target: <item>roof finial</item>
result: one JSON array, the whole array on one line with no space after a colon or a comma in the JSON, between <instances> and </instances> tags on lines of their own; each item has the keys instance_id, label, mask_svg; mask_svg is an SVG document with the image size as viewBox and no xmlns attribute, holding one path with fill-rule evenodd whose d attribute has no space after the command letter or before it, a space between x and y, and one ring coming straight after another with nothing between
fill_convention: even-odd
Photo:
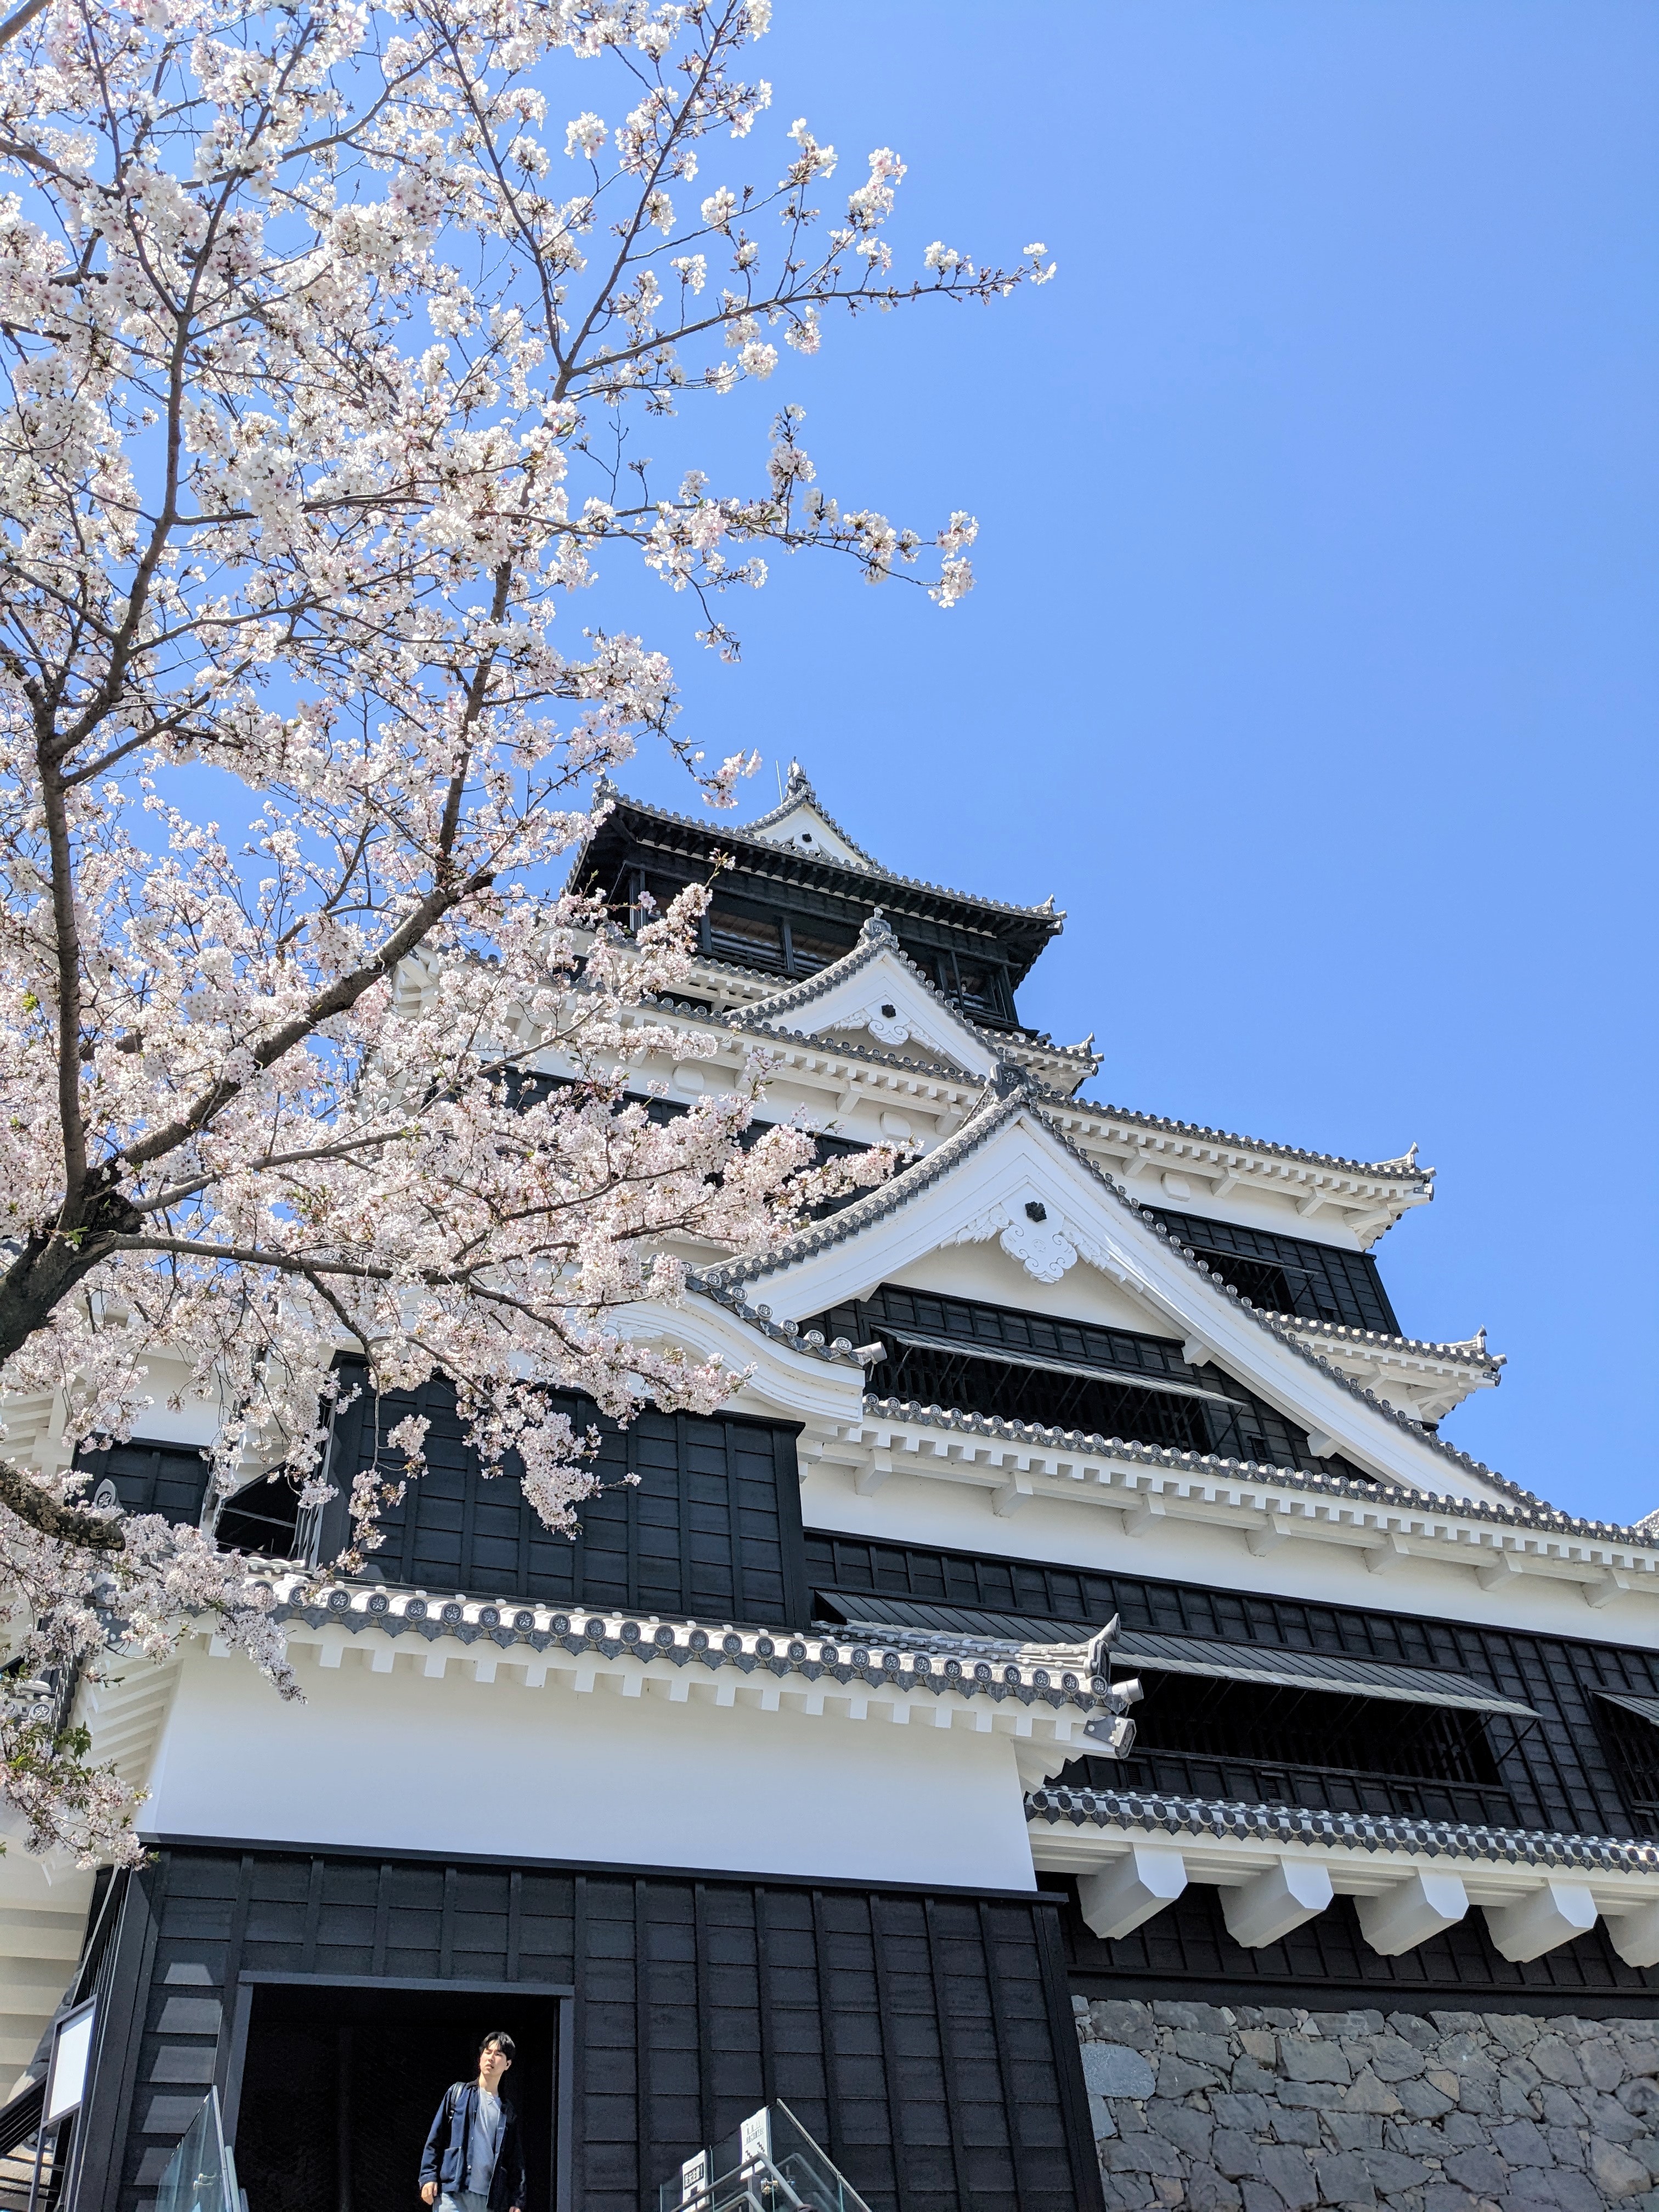
<instances>
[{"instance_id":1,"label":"roof finial","mask_svg":"<svg viewBox=\"0 0 1659 2212\"><path fill-rule=\"evenodd\" d=\"M860 932L860 945L866 945L896 944L896 935L891 926L885 919L883 908L878 904Z\"/></svg>"},{"instance_id":2,"label":"roof finial","mask_svg":"<svg viewBox=\"0 0 1659 2212\"><path fill-rule=\"evenodd\" d=\"M799 788L807 788L808 781L802 765L798 758L792 758L789 767L787 782L788 791L793 793Z\"/></svg>"}]
</instances>

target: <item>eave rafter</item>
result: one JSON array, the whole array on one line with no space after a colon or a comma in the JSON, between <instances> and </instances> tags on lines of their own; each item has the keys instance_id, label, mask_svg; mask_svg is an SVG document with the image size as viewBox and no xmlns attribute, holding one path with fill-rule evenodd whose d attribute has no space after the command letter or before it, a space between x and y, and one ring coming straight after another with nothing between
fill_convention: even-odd
<instances>
[{"instance_id":1,"label":"eave rafter","mask_svg":"<svg viewBox=\"0 0 1659 2212\"><path fill-rule=\"evenodd\" d=\"M1104 1657L1105 1639L1076 1647L1006 1645L992 1664L978 1643L955 1649L947 1638L866 1640L811 1631L757 1630L663 1616L565 1612L545 1606L464 1596L430 1603L421 1593L325 1582L274 1567L272 1616L283 1626L291 1656L328 1671L348 1665L380 1677L401 1671L430 1681L456 1672L485 1686L660 1699L669 1707L714 1706L839 1722L953 1728L1011 1738L1022 1787L1031 1788L1084 1753L1109 1756L1124 1707L1092 1669ZM204 1627L195 1638L215 1656L229 1656L230 1645Z\"/></svg>"},{"instance_id":2,"label":"eave rafter","mask_svg":"<svg viewBox=\"0 0 1659 2212\"><path fill-rule=\"evenodd\" d=\"M959 1070L939 1064L904 1058L840 1039L820 1039L699 1014L681 1006L647 1006L625 1019L625 1027L668 1026L711 1037L716 1048L711 1056L687 1060L667 1079L670 1089L689 1096L738 1079L750 1052L762 1048L772 1066L774 1079L795 1077L823 1099L816 1118L825 1126L843 1120L866 1102L878 1113L912 1104L927 1115L924 1136L936 1141L959 1127L984 1094L982 1083Z\"/></svg>"},{"instance_id":3,"label":"eave rafter","mask_svg":"<svg viewBox=\"0 0 1659 2212\"><path fill-rule=\"evenodd\" d=\"M1437 1422L1476 1390L1498 1387L1506 1358L1488 1350L1484 1328L1462 1342L1430 1342L1319 1322L1280 1313L1267 1317L1357 1384L1371 1388L1382 1400L1416 1420Z\"/></svg>"},{"instance_id":4,"label":"eave rafter","mask_svg":"<svg viewBox=\"0 0 1659 2212\"><path fill-rule=\"evenodd\" d=\"M943 1001L998 1057L1026 1070L1056 1097L1066 1100L1099 1068L1100 1058L1088 1040L1076 1046L1058 1046L1048 1036L1027 1031L984 1029L950 1001ZM798 987L776 974L706 957L691 963L686 988L709 998L714 1014L730 1021ZM697 1018L702 1009L663 1000L657 1005L659 1013ZM803 1024L795 1025L794 1034L805 1034Z\"/></svg>"},{"instance_id":5,"label":"eave rafter","mask_svg":"<svg viewBox=\"0 0 1659 2212\"><path fill-rule=\"evenodd\" d=\"M1370 1163L1328 1156L1085 1102L1045 1101L1046 1110L1074 1145L1115 1175L1140 1203L1170 1204L1197 1212L1240 1194L1258 1194L1292 1204L1296 1219L1285 1219L1288 1234L1318 1216L1346 1230L1364 1249L1412 1208L1432 1201L1435 1170L1418 1165L1415 1146L1398 1159Z\"/></svg>"}]
</instances>

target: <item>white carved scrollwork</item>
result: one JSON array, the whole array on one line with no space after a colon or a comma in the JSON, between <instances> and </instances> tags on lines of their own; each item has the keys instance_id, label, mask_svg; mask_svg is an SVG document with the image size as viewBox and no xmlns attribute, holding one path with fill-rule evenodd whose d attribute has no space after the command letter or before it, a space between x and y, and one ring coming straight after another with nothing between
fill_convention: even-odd
<instances>
[{"instance_id":1,"label":"white carved scrollwork","mask_svg":"<svg viewBox=\"0 0 1659 2212\"><path fill-rule=\"evenodd\" d=\"M870 1006L856 1018L854 1025L865 1027L880 1043L898 1048L909 1041L913 1030L906 1017L890 1004Z\"/></svg>"},{"instance_id":2,"label":"white carved scrollwork","mask_svg":"<svg viewBox=\"0 0 1659 2212\"><path fill-rule=\"evenodd\" d=\"M941 1246L981 1243L996 1237L1009 1225L1011 1218L1006 1208L999 1206L992 1207L975 1216L948 1237L941 1239Z\"/></svg>"},{"instance_id":3,"label":"white carved scrollwork","mask_svg":"<svg viewBox=\"0 0 1659 2212\"><path fill-rule=\"evenodd\" d=\"M997 1205L975 1216L942 1242L951 1244L986 1242L995 1237L1009 1256L1015 1259L1034 1279L1048 1285L1059 1281L1079 1257L1079 1243L1067 1225L1048 1218L1044 1208L1033 1218L1027 1206Z\"/></svg>"},{"instance_id":4,"label":"white carved scrollwork","mask_svg":"<svg viewBox=\"0 0 1659 2212\"><path fill-rule=\"evenodd\" d=\"M1019 1261L1028 1273L1039 1283L1052 1284L1060 1280L1079 1258L1077 1248L1059 1224L1049 1220L1036 1221L1017 1216L1001 1233L999 1240L1004 1251Z\"/></svg>"}]
</instances>

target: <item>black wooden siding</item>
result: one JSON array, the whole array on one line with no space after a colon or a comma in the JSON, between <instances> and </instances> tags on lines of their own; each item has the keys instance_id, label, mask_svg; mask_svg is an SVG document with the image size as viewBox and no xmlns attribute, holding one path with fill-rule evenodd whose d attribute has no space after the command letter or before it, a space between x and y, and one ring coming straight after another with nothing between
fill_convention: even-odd
<instances>
[{"instance_id":1,"label":"black wooden siding","mask_svg":"<svg viewBox=\"0 0 1659 2212\"><path fill-rule=\"evenodd\" d=\"M199 1521L210 1469L207 1455L198 1447L141 1438L98 1452L82 1452L75 1463L90 1474L85 1494L89 1499L106 1478L113 1483L121 1508L128 1513L158 1513L171 1522L195 1526Z\"/></svg>"},{"instance_id":2,"label":"black wooden siding","mask_svg":"<svg viewBox=\"0 0 1659 2212\"><path fill-rule=\"evenodd\" d=\"M1462 1674L1539 1713L1535 1725L1493 1717L1486 1725L1501 1794L1483 1789L1462 1817L1493 1820L1500 1825L1622 1837L1659 1831L1646 1808L1644 1779L1620 1759L1621 1733L1597 1691L1607 1689L1659 1697L1659 1654L1635 1647L1540 1636L1469 1625L991 1557L889 1545L808 1531L804 1542L814 1590L870 1595L878 1616L880 1594L1062 1621L1103 1623L1117 1613L1124 1627L1380 1661ZM1258 1795L1310 1805L1346 1806L1354 1801L1349 1780L1312 1766L1280 1766L1279 1786L1250 1790L1238 1771L1245 1763L1158 1746L1158 1677L1148 1672L1146 1703L1137 1711L1146 1752L1112 1771L1127 1781L1194 1796ZM1448 1807L1424 1802L1421 1781L1370 1776L1364 1802L1376 1809L1446 1817ZM1271 1781L1267 1761L1256 1761L1256 1781Z\"/></svg>"},{"instance_id":3,"label":"black wooden siding","mask_svg":"<svg viewBox=\"0 0 1659 2212\"><path fill-rule=\"evenodd\" d=\"M161 1849L127 1887L108 2068L94 2082L82 2212L137 2212L178 2136L168 2118L216 2078L234 2094L241 1978L269 1973L497 1985L505 2019L515 1989L573 1990L570 2202L556 2212L641 2212L684 2158L775 2096L788 2103L878 2212L1088 2212L1100 2205L1054 1899L893 1892L621 1872L182 1847Z\"/></svg>"},{"instance_id":4,"label":"black wooden siding","mask_svg":"<svg viewBox=\"0 0 1659 2212\"><path fill-rule=\"evenodd\" d=\"M378 1439L410 1413L428 1419L427 1471L382 1517L387 1540L369 1567L389 1582L414 1587L763 1625L803 1626L807 1612L793 1426L743 1419L642 1412L624 1432L602 1421L598 1471L605 1487L580 1508L580 1531L574 1540L545 1528L511 1473L484 1477L465 1437L452 1387L437 1379L414 1393L359 1397L339 1414L330 1474L338 1493L325 1513L319 1553L325 1565L344 1542L345 1504L355 1474L374 1461ZM573 1403L572 1416L585 1428L592 1414ZM394 1473L396 1455L380 1446L380 1459Z\"/></svg>"},{"instance_id":5,"label":"black wooden siding","mask_svg":"<svg viewBox=\"0 0 1659 2212\"><path fill-rule=\"evenodd\" d=\"M485 1477L465 1438L451 1385L436 1379L417 1392L356 1400L339 1413L330 1473L337 1493L323 1515L317 1562L325 1568L345 1543L347 1502L355 1474L375 1459L378 1438L410 1412L428 1418L428 1470L381 1518L386 1541L370 1559L369 1575L410 1587L770 1626L802 1626L810 1610L803 1561L794 1425L643 1411L624 1432L571 1401L572 1417L602 1431L598 1470L605 1487L579 1509L580 1531L574 1540L548 1530L525 1498L514 1473ZM143 1439L82 1459L94 1480L112 1479L123 1507L195 1526L201 1515L210 1463L197 1448ZM243 1491L221 1511L221 1546L286 1556L293 1550L295 1492L286 1483ZM380 1446L380 1460L394 1474L398 1455Z\"/></svg>"}]
</instances>

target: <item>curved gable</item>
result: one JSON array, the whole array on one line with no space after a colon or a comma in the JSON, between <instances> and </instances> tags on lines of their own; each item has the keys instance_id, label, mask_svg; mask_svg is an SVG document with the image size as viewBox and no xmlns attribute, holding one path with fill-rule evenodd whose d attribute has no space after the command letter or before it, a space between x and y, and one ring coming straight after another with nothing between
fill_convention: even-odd
<instances>
[{"instance_id":1,"label":"curved gable","mask_svg":"<svg viewBox=\"0 0 1659 2212\"><path fill-rule=\"evenodd\" d=\"M998 1054L983 1033L945 1000L901 949L896 934L878 909L863 927L856 949L809 980L749 1008L749 1021L796 1034L866 1036L878 1048L889 1053L915 1048L927 1058L988 1081L999 1068Z\"/></svg>"},{"instance_id":2,"label":"curved gable","mask_svg":"<svg viewBox=\"0 0 1659 2212\"><path fill-rule=\"evenodd\" d=\"M1421 1492L1501 1502L1510 1488L1404 1421L1228 1290L1066 1143L1029 1095L987 1101L963 1130L892 1182L769 1255L711 1272L720 1285L763 1283L772 1310L799 1319L853 1300L949 1248L993 1243L1036 1285L1060 1285L1080 1265L1105 1277L1151 1334L1179 1340L1195 1362L1212 1361L1308 1433L1316 1455L1340 1455L1386 1481Z\"/></svg>"}]
</instances>

